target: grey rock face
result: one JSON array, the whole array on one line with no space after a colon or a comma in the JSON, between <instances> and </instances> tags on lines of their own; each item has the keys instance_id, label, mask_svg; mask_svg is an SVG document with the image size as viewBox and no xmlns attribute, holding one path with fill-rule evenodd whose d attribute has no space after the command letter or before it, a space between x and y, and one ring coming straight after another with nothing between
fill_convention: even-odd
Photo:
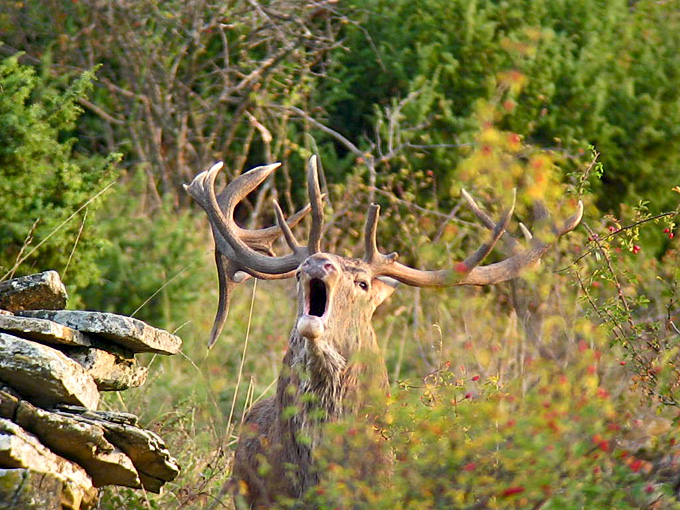
<instances>
[{"instance_id":1,"label":"grey rock face","mask_svg":"<svg viewBox=\"0 0 680 510\"><path fill-rule=\"evenodd\" d=\"M91 346L92 342L86 335L67 326L62 325L49 320L30 317L25 317L10 315L0 315L0 332L4 332L17 336L34 340L43 343L58 345L85 346Z\"/></svg>"},{"instance_id":2,"label":"grey rock face","mask_svg":"<svg viewBox=\"0 0 680 510\"><path fill-rule=\"evenodd\" d=\"M0 379L36 404L48 406L63 402L84 406L93 409L97 407L99 400L99 392L93 379L82 366L55 349L32 341L19 338L0 332Z\"/></svg>"},{"instance_id":3,"label":"grey rock face","mask_svg":"<svg viewBox=\"0 0 680 510\"><path fill-rule=\"evenodd\" d=\"M21 312L22 316L36 317L50 320L83 332L99 336L120 345L133 352L147 352L163 354L175 354L179 352L182 343L180 338L167 332L148 325L136 319L115 314L91 311L70 311L33 310Z\"/></svg>"},{"instance_id":4,"label":"grey rock face","mask_svg":"<svg viewBox=\"0 0 680 510\"><path fill-rule=\"evenodd\" d=\"M119 485L140 488L141 484L136 470L130 458L119 449L106 440L102 427L80 421L71 417L50 412L36 407L25 401L19 401L13 421L27 431L34 435L53 452L76 463L85 469L96 487L108 485ZM0 391L0 399L4 392Z\"/></svg>"},{"instance_id":5,"label":"grey rock face","mask_svg":"<svg viewBox=\"0 0 680 510\"><path fill-rule=\"evenodd\" d=\"M129 415L122 414L116 418L117 413L93 411L72 406L62 406L55 412L63 416L67 416L82 422L99 426L104 430L104 435L109 442L118 447L131 459L139 475L142 485L146 490L157 493L166 482L174 480L179 474L180 468L175 458L169 453L163 440L153 432L142 429L130 423Z\"/></svg>"},{"instance_id":6,"label":"grey rock face","mask_svg":"<svg viewBox=\"0 0 680 510\"><path fill-rule=\"evenodd\" d=\"M88 493L88 498L84 499L79 491L74 491L70 483L60 476L55 474L34 471L29 469L15 468L17 469L0 469L0 483L2 487L0 491L0 509L23 510L88 510L94 508L97 503L97 497Z\"/></svg>"},{"instance_id":7,"label":"grey rock face","mask_svg":"<svg viewBox=\"0 0 680 510\"><path fill-rule=\"evenodd\" d=\"M0 309L15 311L38 309L60 310L65 307L68 297L66 290L56 271L47 271L45 272L9 280L0 284Z\"/></svg>"},{"instance_id":8,"label":"grey rock face","mask_svg":"<svg viewBox=\"0 0 680 510\"><path fill-rule=\"evenodd\" d=\"M123 390L145 383L148 370L137 363L134 353L143 352L174 354L181 349L181 338L135 319L110 313L65 311L67 296L57 272L47 272L0 283L0 509L89 510L97 506L98 486L117 485L159 492L164 484L178 477L180 468L159 436L139 426L137 417L127 413L96 411L100 396L99 390Z\"/></svg>"},{"instance_id":9,"label":"grey rock face","mask_svg":"<svg viewBox=\"0 0 680 510\"><path fill-rule=\"evenodd\" d=\"M0 419L0 465L13 469L21 468L33 470L33 472L49 474L61 481L63 485L62 500L66 507L76 509L91 508L97 500L98 492L84 469L73 463L53 453L44 446L33 436L11 421L4 419Z\"/></svg>"},{"instance_id":10,"label":"grey rock face","mask_svg":"<svg viewBox=\"0 0 680 510\"><path fill-rule=\"evenodd\" d=\"M81 365L93 378L99 390L104 391L118 391L141 386L146 380L148 369L139 365L132 354L122 349L111 348L107 350L92 347L88 348L65 348L66 355Z\"/></svg>"}]
</instances>

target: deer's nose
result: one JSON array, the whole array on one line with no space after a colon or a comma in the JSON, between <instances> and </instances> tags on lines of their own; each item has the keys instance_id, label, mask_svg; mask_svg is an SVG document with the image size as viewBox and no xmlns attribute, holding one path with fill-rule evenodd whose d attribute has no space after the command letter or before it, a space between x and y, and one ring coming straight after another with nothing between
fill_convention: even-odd
<instances>
[{"instance_id":1,"label":"deer's nose","mask_svg":"<svg viewBox=\"0 0 680 510\"><path fill-rule=\"evenodd\" d=\"M329 259L323 258L308 258L303 264L302 271L311 278L323 278L335 272L336 272L336 267Z\"/></svg>"}]
</instances>

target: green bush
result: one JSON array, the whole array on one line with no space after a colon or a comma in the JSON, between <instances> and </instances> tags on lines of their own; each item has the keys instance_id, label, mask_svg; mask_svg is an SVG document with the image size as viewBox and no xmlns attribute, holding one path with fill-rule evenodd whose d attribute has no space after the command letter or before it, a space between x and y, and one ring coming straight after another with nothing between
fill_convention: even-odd
<instances>
[{"instance_id":1,"label":"green bush","mask_svg":"<svg viewBox=\"0 0 680 510\"><path fill-rule=\"evenodd\" d=\"M80 286L97 279L98 273L95 256L105 242L100 234L95 213L101 204L101 199L91 201L115 179L114 164L118 156L86 156L73 149L77 139L71 136L82 110L77 102L92 89L93 72L86 72L70 83L38 73L31 67L20 64L17 56L0 60L0 197L0 278L52 268L68 275L66 281L71 285Z\"/></svg>"},{"instance_id":2,"label":"green bush","mask_svg":"<svg viewBox=\"0 0 680 510\"><path fill-rule=\"evenodd\" d=\"M415 93L420 95L401 110L400 123L412 131L407 141L418 148L405 148L407 159L398 163L408 168L433 170L440 179L453 178L462 153L454 146L471 143L480 121L476 114L479 101L498 100L507 113L501 127L521 135L530 143L565 153L573 169L580 164L587 145L594 145L601 154L606 171L598 195L598 205L604 210L617 209L620 202L644 198L651 201L654 211L675 205L667 200L667 189L677 184L680 168L680 77L677 62L677 49L680 45L680 15L673 2L609 0L580 0L576 2L516 1L458 1L430 0L424 2L372 0L355 4L355 14L362 22L346 26L345 53L336 53L330 74L338 81L324 83L318 100L328 108L331 126L357 142L361 133L372 139L377 104L384 110Z\"/></svg>"},{"instance_id":3,"label":"green bush","mask_svg":"<svg viewBox=\"0 0 680 510\"><path fill-rule=\"evenodd\" d=\"M602 374L607 372L608 358L584 346L566 371L550 362L527 360L526 375L506 384L493 376L484 377L447 362L421 380L394 391L389 404L389 410L380 420L381 433L395 453L394 476L388 489L356 476L356 472L341 465L324 464L325 481L307 496L319 508L414 509L523 508L568 509L591 508L641 508L653 503L662 508L679 508L669 484L663 485L652 474L658 475L659 465L649 459L661 459L679 438L669 419L649 416L644 424L634 416L639 410L628 400L612 394ZM360 437L348 448L365 453L370 446L356 431L356 424L331 426L334 438Z\"/></svg>"}]
</instances>

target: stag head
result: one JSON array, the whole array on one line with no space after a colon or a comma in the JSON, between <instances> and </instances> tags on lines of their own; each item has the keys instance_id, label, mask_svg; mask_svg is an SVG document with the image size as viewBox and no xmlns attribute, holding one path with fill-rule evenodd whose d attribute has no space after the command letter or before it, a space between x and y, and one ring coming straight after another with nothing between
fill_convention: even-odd
<instances>
[{"instance_id":1,"label":"stag head","mask_svg":"<svg viewBox=\"0 0 680 510\"><path fill-rule=\"evenodd\" d=\"M356 339L370 336L366 332L370 330L371 319L375 310L394 290L396 283L373 275L370 267L366 262L355 259L348 259L327 253L318 253L310 256L301 264L296 273L298 281L298 316L296 328L299 335L319 345L330 344L346 359L355 351ZM348 315L346 311L352 309L353 313Z\"/></svg>"}]
</instances>

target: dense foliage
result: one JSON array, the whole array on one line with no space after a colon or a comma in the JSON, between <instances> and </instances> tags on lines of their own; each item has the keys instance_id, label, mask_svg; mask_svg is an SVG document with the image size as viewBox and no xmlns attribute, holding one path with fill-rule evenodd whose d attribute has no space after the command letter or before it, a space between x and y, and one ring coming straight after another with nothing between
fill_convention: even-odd
<instances>
[{"instance_id":1,"label":"dense foliage","mask_svg":"<svg viewBox=\"0 0 680 510\"><path fill-rule=\"evenodd\" d=\"M395 111L395 103L413 96L409 103L400 107L394 120L404 133L401 140L410 168L433 170L440 179L453 178L462 152L448 146L470 143L479 125L476 111L480 100L500 99L506 112L502 125L535 144L564 153L572 165L577 165L588 145L596 146L606 170L596 200L603 210L617 209L622 201L643 197L654 202L654 208L670 206L666 193L680 170L680 97L677 56L680 45L680 13L675 2L628 2L624 0L581 0L577 2L534 0L509 2L428 0L423 2L371 0L354 4L361 23L347 26L347 52L337 52L330 73L338 81L328 82L319 97L328 107L330 124L341 133L372 136L377 110ZM508 94L498 97L499 88Z\"/></svg>"},{"instance_id":2,"label":"dense foliage","mask_svg":"<svg viewBox=\"0 0 680 510\"><path fill-rule=\"evenodd\" d=\"M70 136L82 111L77 102L92 88L93 73L87 72L70 83L47 76L39 76L35 69L19 64L17 56L0 61L0 192L0 204L0 278L53 268L67 274L71 285L82 286L96 278L99 270L93 259L102 241L96 218L91 213L99 203L94 200L113 179L112 164L117 156L85 156L74 151L75 138Z\"/></svg>"},{"instance_id":3,"label":"dense foliage","mask_svg":"<svg viewBox=\"0 0 680 510\"><path fill-rule=\"evenodd\" d=\"M335 45L340 15L330 8L334 2L321 2L317 5L290 1L273 2L265 9L244 1L214 3L208 0L188 2L182 0L101 2L94 0L70 2L51 1L48 10L40 0L9 5L0 20L0 33L5 32L6 53L17 47L36 57L48 54L61 74L99 65L97 89L88 105L88 117L81 143L92 151L119 150L127 155L124 166L147 176L146 197L152 206L159 205L165 195L177 205L190 202L180 185L201 169L224 157L232 176L264 160L287 158L290 151L288 131L290 122L284 106L306 107L309 89L315 81L315 72Z\"/></svg>"}]
</instances>

